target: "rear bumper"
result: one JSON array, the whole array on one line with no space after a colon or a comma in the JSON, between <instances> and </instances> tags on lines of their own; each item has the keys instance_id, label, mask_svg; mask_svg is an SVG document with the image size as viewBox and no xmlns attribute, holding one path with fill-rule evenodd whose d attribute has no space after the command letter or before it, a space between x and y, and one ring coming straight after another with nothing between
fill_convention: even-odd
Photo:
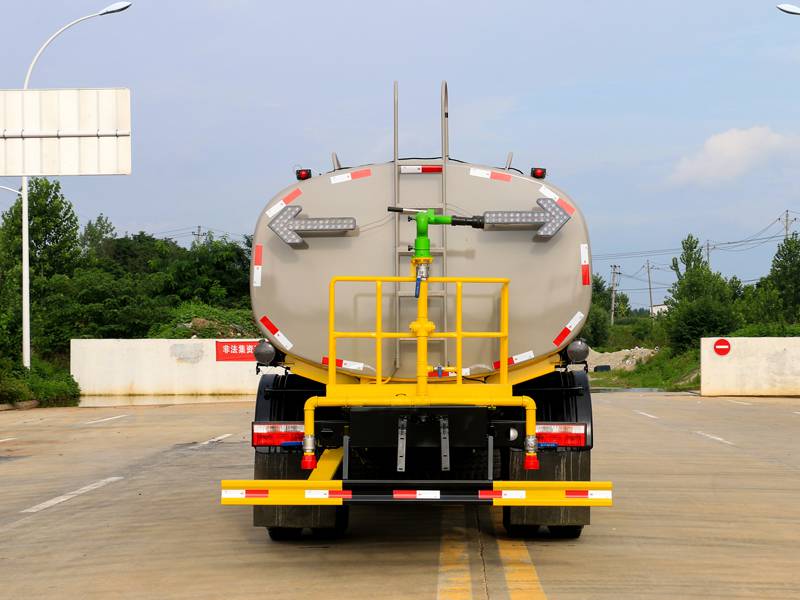
<instances>
[{"instance_id":1,"label":"rear bumper","mask_svg":"<svg viewBox=\"0 0 800 600\"><path fill-rule=\"evenodd\" d=\"M333 480L222 480L221 485L221 505L300 506L338 506L350 504L420 503L485 504L497 506L537 507L612 507L612 482L564 481L413 481Z\"/></svg>"}]
</instances>

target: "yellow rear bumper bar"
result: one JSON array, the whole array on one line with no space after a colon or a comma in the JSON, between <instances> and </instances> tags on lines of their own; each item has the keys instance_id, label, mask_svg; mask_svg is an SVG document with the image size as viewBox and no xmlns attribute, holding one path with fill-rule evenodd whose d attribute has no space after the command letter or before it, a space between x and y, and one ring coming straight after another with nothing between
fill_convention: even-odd
<instances>
[{"instance_id":1,"label":"yellow rear bumper bar","mask_svg":"<svg viewBox=\"0 0 800 600\"><path fill-rule=\"evenodd\" d=\"M396 503L419 502L450 503L482 503L497 506L581 506L612 507L612 483L579 481L452 481L448 480L417 482L403 481L347 481L331 480L222 480L221 485L221 505L302 505L335 506L354 503Z\"/></svg>"}]
</instances>

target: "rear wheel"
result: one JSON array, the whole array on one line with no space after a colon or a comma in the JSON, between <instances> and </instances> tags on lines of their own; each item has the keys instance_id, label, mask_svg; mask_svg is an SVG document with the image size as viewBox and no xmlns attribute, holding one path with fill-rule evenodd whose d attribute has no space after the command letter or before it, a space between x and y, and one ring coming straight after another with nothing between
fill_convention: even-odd
<instances>
[{"instance_id":1,"label":"rear wheel","mask_svg":"<svg viewBox=\"0 0 800 600\"><path fill-rule=\"evenodd\" d=\"M563 525L557 526L553 525L548 527L552 538L561 539L576 539L580 537L583 529L583 525Z\"/></svg>"},{"instance_id":2,"label":"rear wheel","mask_svg":"<svg viewBox=\"0 0 800 600\"><path fill-rule=\"evenodd\" d=\"M277 527L266 527L270 539L274 541L288 541L300 539L302 532L302 528Z\"/></svg>"}]
</instances>

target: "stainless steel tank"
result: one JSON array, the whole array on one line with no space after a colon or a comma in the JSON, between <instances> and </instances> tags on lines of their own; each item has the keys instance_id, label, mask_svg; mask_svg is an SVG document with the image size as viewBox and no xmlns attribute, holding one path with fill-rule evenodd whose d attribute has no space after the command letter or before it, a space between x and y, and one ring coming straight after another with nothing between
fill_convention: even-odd
<instances>
[{"instance_id":1,"label":"stainless steel tank","mask_svg":"<svg viewBox=\"0 0 800 600\"><path fill-rule=\"evenodd\" d=\"M268 339L288 354L323 365L328 351L328 286L332 276L365 276L408 275L416 225L404 215L387 212L387 207L434 208L437 213L486 217L487 228L431 226L432 276L506 277L511 279L509 305L510 354L513 366L530 364L567 346L584 325L591 301L591 274L589 240L585 219L573 199L555 185L508 169L448 161L397 158L392 162L337 170L289 185L269 200L259 217L254 233L251 272L251 295L254 314ZM338 284L335 327L340 331L373 330L375 322L375 284ZM465 330L498 330L499 286L464 285L463 326ZM413 284L384 284L383 330L406 331L416 312ZM374 376L374 341L344 339L336 346L341 370L359 376ZM385 340L382 377L411 378L415 375L415 344L410 340ZM496 371L499 352L497 340L471 339L464 343L464 365L472 376ZM455 288L431 283L428 315L439 331L452 331L455 326ZM455 364L455 341L430 340L429 361L433 367ZM446 134L446 92L443 98L443 139Z\"/></svg>"}]
</instances>

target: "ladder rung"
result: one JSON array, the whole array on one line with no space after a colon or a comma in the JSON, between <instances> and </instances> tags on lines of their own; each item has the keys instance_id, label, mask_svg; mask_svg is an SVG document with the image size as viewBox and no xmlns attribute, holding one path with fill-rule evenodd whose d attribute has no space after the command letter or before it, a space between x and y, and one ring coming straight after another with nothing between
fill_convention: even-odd
<instances>
[{"instance_id":1,"label":"ladder rung","mask_svg":"<svg viewBox=\"0 0 800 600\"><path fill-rule=\"evenodd\" d=\"M401 338L394 338L401 342L416 342L418 338L414 337L405 337ZM446 338L429 338L428 341L430 343L442 343L446 342Z\"/></svg>"},{"instance_id":2,"label":"ladder rung","mask_svg":"<svg viewBox=\"0 0 800 600\"><path fill-rule=\"evenodd\" d=\"M414 291L408 290L399 290L396 294L400 297L415 297ZM440 290L436 290L434 291L429 291L428 294L429 297L434 297L441 298L445 297L445 292Z\"/></svg>"}]
</instances>

